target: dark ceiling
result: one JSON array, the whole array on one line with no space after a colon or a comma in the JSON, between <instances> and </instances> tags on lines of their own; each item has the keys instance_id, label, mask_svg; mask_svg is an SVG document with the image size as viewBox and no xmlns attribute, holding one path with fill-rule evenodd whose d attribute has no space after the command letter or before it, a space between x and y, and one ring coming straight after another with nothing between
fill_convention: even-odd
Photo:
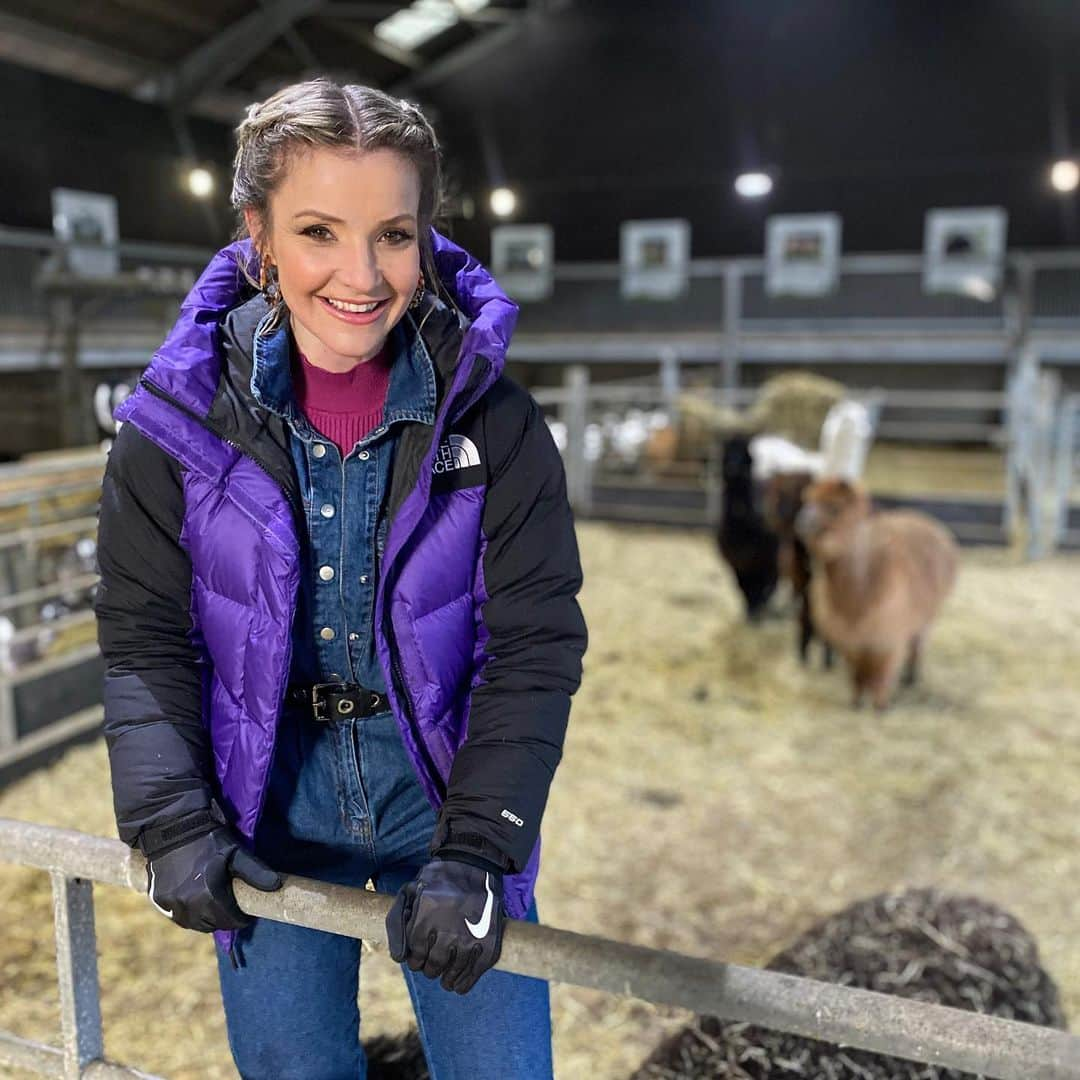
<instances>
[{"instance_id":1,"label":"dark ceiling","mask_svg":"<svg viewBox=\"0 0 1080 1080\"><path fill-rule=\"evenodd\" d=\"M702 255L760 251L765 217L770 212L833 210L843 214L846 250L915 250L921 245L923 213L931 206L1004 205L1010 212L1010 243L1015 246L1079 244L1074 196L1051 192L1046 175L1052 159L1080 150L1080 81L1069 61L1080 54L1080 4L1058 0L671 0L654 4L625 0L497 0L487 11L406 55L384 46L371 33L378 18L403 4L323 4L310 0L185 0L108 0L77 6L62 0L0 0L0 136L0 169L16 171L0 189L0 223L29 225L48 201L36 189L59 185L118 191L125 236L211 242L210 228L167 184L150 219L87 147L73 159L68 149L76 115L91 102L100 131L95 137L139 173L138 154L155 154L160 173L188 131L188 151L214 162L227 179L229 121L243 104L316 69L374 84L422 101L431 109L446 147L452 188L476 200L477 217L453 221L454 232L484 255L489 224L483 198L493 182L508 182L520 193L518 220L554 223L558 258L615 258L621 219L683 216L692 222L694 252ZM733 176L747 168L766 168L777 182L769 198L749 204L732 193ZM131 134L157 128L142 146Z\"/></svg>"}]
</instances>

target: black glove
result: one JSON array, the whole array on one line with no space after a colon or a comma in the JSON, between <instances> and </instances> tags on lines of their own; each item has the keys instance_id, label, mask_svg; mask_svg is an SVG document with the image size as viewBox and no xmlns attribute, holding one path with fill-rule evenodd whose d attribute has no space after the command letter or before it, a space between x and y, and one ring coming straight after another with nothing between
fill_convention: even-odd
<instances>
[{"instance_id":1,"label":"black glove","mask_svg":"<svg viewBox=\"0 0 1080 1080\"><path fill-rule=\"evenodd\" d=\"M261 891L273 891L281 887L284 878L242 847L236 834L228 825L216 803L210 809L190 814L167 826L144 830L138 841L147 859L147 893L155 907L181 927L202 932L239 929L251 922L251 917L240 910L233 893L230 877L235 876Z\"/></svg>"},{"instance_id":2,"label":"black glove","mask_svg":"<svg viewBox=\"0 0 1080 1080\"><path fill-rule=\"evenodd\" d=\"M436 857L426 864L414 880L400 890L388 915L386 923L390 953L393 959L433 979L439 978L444 989L466 994L481 976L498 961L501 951L504 918L502 874L464 862Z\"/></svg>"}]
</instances>

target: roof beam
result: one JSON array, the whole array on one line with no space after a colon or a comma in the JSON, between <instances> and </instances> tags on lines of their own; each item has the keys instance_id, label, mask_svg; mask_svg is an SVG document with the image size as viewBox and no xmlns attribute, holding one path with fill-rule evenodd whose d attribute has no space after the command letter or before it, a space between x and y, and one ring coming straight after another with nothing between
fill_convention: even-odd
<instances>
[{"instance_id":1,"label":"roof beam","mask_svg":"<svg viewBox=\"0 0 1080 1080\"><path fill-rule=\"evenodd\" d=\"M325 0L273 0L238 20L189 55L174 68L144 81L136 87L135 94L141 100L177 107L185 107L208 91L217 89L243 70L261 53L297 21L317 13Z\"/></svg>"},{"instance_id":2,"label":"roof beam","mask_svg":"<svg viewBox=\"0 0 1080 1080\"><path fill-rule=\"evenodd\" d=\"M0 12L0 59L22 66L107 89L127 92L147 70L147 64L136 57L114 48L16 16Z\"/></svg>"},{"instance_id":3,"label":"roof beam","mask_svg":"<svg viewBox=\"0 0 1080 1080\"><path fill-rule=\"evenodd\" d=\"M118 49L16 16L0 13L0 60L108 91L132 95L136 86L152 73L146 61ZM204 96L191 110L197 114L232 124L243 112L246 101L242 96L221 91Z\"/></svg>"}]
</instances>

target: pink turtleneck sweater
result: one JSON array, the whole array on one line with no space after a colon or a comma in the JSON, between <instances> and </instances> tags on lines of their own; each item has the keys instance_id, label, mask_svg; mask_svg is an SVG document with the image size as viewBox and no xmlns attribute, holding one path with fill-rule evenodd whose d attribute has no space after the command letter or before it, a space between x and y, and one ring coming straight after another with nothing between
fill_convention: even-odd
<instances>
[{"instance_id":1,"label":"pink turtleneck sweater","mask_svg":"<svg viewBox=\"0 0 1080 1080\"><path fill-rule=\"evenodd\" d=\"M299 351L295 349L292 369L294 394L298 405L316 431L337 445L344 459L358 441L379 425L382 420L393 359L391 350L385 345L383 350L369 361L359 363L349 372L337 373L314 366Z\"/></svg>"}]
</instances>

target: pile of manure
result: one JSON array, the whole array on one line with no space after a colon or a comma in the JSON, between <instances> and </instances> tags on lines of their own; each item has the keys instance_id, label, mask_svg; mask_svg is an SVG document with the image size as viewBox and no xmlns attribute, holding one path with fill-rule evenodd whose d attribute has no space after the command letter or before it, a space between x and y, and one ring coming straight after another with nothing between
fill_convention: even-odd
<instances>
[{"instance_id":1,"label":"pile of manure","mask_svg":"<svg viewBox=\"0 0 1080 1080\"><path fill-rule=\"evenodd\" d=\"M1035 940L1013 916L978 898L944 894L932 889L910 889L859 901L814 926L768 964L767 969L1055 1028L1066 1028L1057 988L1040 964ZM790 1080L796 1076L821 1080L971 1080L971 1074L834 1045L741 1023L704 1016L664 1041L630 1080Z\"/></svg>"}]
</instances>

